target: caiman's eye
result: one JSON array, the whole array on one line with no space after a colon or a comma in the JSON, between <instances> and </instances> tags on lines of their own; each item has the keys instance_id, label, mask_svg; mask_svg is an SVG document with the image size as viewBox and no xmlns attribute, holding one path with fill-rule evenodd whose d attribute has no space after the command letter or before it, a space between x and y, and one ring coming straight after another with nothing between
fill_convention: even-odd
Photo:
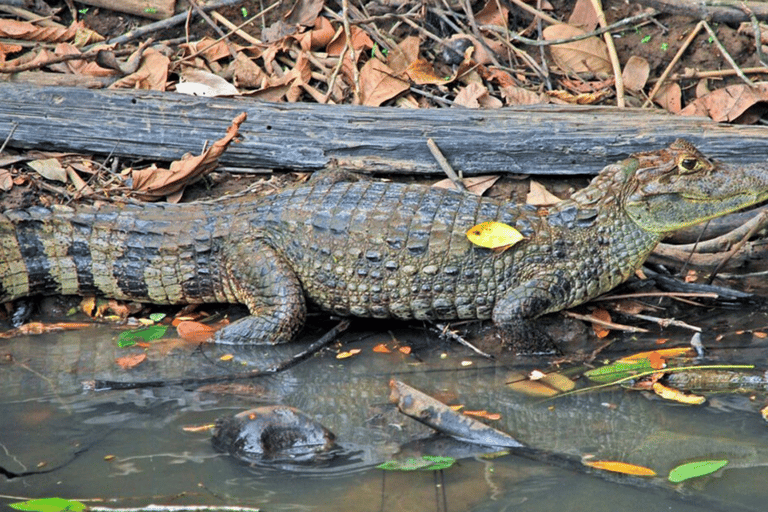
<instances>
[{"instance_id":1,"label":"caiman's eye","mask_svg":"<svg viewBox=\"0 0 768 512\"><path fill-rule=\"evenodd\" d=\"M678 167L682 173L689 173L697 170L702 167L702 163L697 158L686 156L680 159L678 163Z\"/></svg>"}]
</instances>

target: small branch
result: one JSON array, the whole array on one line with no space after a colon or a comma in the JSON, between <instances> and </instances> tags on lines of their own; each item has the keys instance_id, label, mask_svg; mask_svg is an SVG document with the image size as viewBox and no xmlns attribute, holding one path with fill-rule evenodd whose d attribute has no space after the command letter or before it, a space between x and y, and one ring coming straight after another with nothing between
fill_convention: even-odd
<instances>
[{"instance_id":1,"label":"small branch","mask_svg":"<svg viewBox=\"0 0 768 512\"><path fill-rule=\"evenodd\" d=\"M349 0L342 0L342 11L343 25L346 39L350 54L351 65L353 73L354 91L354 104L358 105L362 104L362 95L360 81L360 73L356 61L356 55L352 38L349 14Z\"/></svg>"},{"instance_id":2,"label":"small branch","mask_svg":"<svg viewBox=\"0 0 768 512\"><path fill-rule=\"evenodd\" d=\"M735 71L738 76L750 87L754 87L754 84L742 71L718 39L715 33L706 21L702 21L704 27L708 32L722 55ZM756 45L760 46L760 40L756 41Z\"/></svg>"},{"instance_id":3,"label":"small branch","mask_svg":"<svg viewBox=\"0 0 768 512\"><path fill-rule=\"evenodd\" d=\"M755 223L747 233L733 247L727 254L725 258L719 263L707 280L707 284L712 284L713 281L717 274L727 263L742 247L759 229L761 229L768 218L768 212L764 211L754 219Z\"/></svg>"},{"instance_id":4,"label":"small branch","mask_svg":"<svg viewBox=\"0 0 768 512\"><path fill-rule=\"evenodd\" d=\"M652 90L643 106L644 109L650 106L653 99L660 89L666 79L678 62L689 45L700 31L704 23L702 20L695 27L683 43L681 47L665 70Z\"/></svg>"},{"instance_id":5,"label":"small branch","mask_svg":"<svg viewBox=\"0 0 768 512\"><path fill-rule=\"evenodd\" d=\"M619 330L623 331L647 333L649 330L639 327L624 325L602 320L590 315L584 315L569 311L564 311L564 315L568 317L600 325L613 330Z\"/></svg>"},{"instance_id":6,"label":"small branch","mask_svg":"<svg viewBox=\"0 0 768 512\"><path fill-rule=\"evenodd\" d=\"M453 169L432 138L427 138L427 145L430 151L442 169L460 192L468 192L461 179Z\"/></svg>"},{"instance_id":7,"label":"small branch","mask_svg":"<svg viewBox=\"0 0 768 512\"><path fill-rule=\"evenodd\" d=\"M621 108L625 108L624 89L621 67L613 39L609 33L604 33L603 37L607 47L612 67L614 73L617 99L617 107ZM606 27L607 23L603 9L600 0L592 0L592 4L597 16L598 22L600 27Z\"/></svg>"}]
</instances>

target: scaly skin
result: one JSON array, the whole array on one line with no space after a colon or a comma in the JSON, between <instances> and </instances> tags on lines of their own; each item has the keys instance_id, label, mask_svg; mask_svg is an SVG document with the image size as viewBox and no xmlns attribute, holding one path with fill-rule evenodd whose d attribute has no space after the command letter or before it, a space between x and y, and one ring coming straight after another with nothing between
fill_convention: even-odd
<instances>
[{"instance_id":1,"label":"scaly skin","mask_svg":"<svg viewBox=\"0 0 768 512\"><path fill-rule=\"evenodd\" d=\"M33 294L99 294L115 298L165 304L227 302L247 304L251 315L225 328L217 339L225 344L276 343L292 340L303 326L307 298L329 312L363 317L413 319L491 319L498 325L519 328L531 319L585 302L613 288L639 268L659 241L670 232L768 199L768 164L734 167L709 160L686 141L677 141L665 150L638 154L605 168L587 187L540 216L533 208L428 187L367 181L328 183L321 180L260 199L237 197L210 203L91 208L38 208L6 212L0 219L0 303ZM465 235L473 225L492 220L512 225L526 238L503 253L471 245Z\"/></svg>"}]
</instances>

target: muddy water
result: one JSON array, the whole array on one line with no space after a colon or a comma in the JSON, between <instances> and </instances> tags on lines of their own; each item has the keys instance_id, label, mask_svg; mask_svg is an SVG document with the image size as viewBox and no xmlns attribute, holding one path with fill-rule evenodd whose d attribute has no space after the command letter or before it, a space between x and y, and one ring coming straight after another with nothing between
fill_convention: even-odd
<instances>
[{"instance_id":1,"label":"muddy water","mask_svg":"<svg viewBox=\"0 0 768 512\"><path fill-rule=\"evenodd\" d=\"M492 363L415 328L378 333L355 331L343 335L344 348L361 348L359 355L339 361L331 349L281 374L245 382L238 390L189 386L117 391L87 391L81 383L94 378L127 381L212 375L269 365L302 345L275 351L235 351L231 362L219 359L229 349L150 348L147 360L132 370L120 370L114 359L143 349L117 349L114 329L102 326L80 331L0 340L0 375L0 467L10 476L0 476L0 501L57 496L108 506L140 506L148 503L251 506L270 511L427 511L431 510L526 511L579 510L602 511L645 510L763 510L768 497L768 427L757 411L766 403L762 393L710 395L706 406L688 407L668 403L638 392L613 389L543 402L511 392L505 384L513 372L545 367L532 358ZM399 413L388 401L388 382L393 376L448 403L501 414L492 424L525 444L572 463L587 455L649 466L663 476L676 465L693 460L724 458L731 462L721 473L681 485L679 493L661 477L643 484L586 472L577 467L509 454L490 459L483 450L433 437L431 430ZM185 427L211 423L217 418L261 404L285 403L302 409L335 433L343 452L333 460L314 464L250 467L212 449L209 432L188 432ZM741 310L710 312L688 320L704 327L703 340L715 363L767 363L768 343L761 337L735 331L768 327L768 314ZM424 453L455 456L459 464L442 472L385 473L373 467L380 462ZM654 345L657 333L616 343L608 357ZM413 347L412 354L373 352L374 345L394 343ZM690 334L674 330L663 333L669 347L687 343Z\"/></svg>"}]
</instances>

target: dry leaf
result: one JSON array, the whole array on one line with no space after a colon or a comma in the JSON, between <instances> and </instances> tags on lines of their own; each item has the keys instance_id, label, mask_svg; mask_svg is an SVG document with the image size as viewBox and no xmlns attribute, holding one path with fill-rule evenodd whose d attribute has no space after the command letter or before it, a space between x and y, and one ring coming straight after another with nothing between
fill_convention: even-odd
<instances>
[{"instance_id":1,"label":"dry leaf","mask_svg":"<svg viewBox=\"0 0 768 512\"><path fill-rule=\"evenodd\" d=\"M742 84L732 85L715 91L694 101L683 110L679 111L680 115L693 116L704 116L709 117L718 122L728 122L742 124L749 124L755 121L766 109L764 102L768 102L768 83L761 82L752 87Z\"/></svg>"},{"instance_id":2,"label":"dry leaf","mask_svg":"<svg viewBox=\"0 0 768 512\"><path fill-rule=\"evenodd\" d=\"M176 86L176 92L189 95L196 96L212 97L221 96L232 96L239 95L239 91L231 84L221 77L207 71L198 69L190 69L183 71L180 77L180 81Z\"/></svg>"},{"instance_id":3,"label":"dry leaf","mask_svg":"<svg viewBox=\"0 0 768 512\"><path fill-rule=\"evenodd\" d=\"M355 348L357 349L350 349L349 351L345 351L341 352L336 355L336 359L344 359L352 357L360 353L362 349Z\"/></svg>"},{"instance_id":4,"label":"dry leaf","mask_svg":"<svg viewBox=\"0 0 768 512\"><path fill-rule=\"evenodd\" d=\"M675 83L671 83L663 86L654 97L654 101L663 108L673 113L681 113L682 93L679 84Z\"/></svg>"},{"instance_id":5,"label":"dry leaf","mask_svg":"<svg viewBox=\"0 0 768 512\"><path fill-rule=\"evenodd\" d=\"M176 326L178 336L187 341L198 343L206 342L212 339L217 329L208 325L193 321L181 321Z\"/></svg>"},{"instance_id":6,"label":"dry leaf","mask_svg":"<svg viewBox=\"0 0 768 512\"><path fill-rule=\"evenodd\" d=\"M614 472L638 476L656 476L656 472L649 468L627 463L615 461L583 461L584 465L598 469Z\"/></svg>"},{"instance_id":7,"label":"dry leaf","mask_svg":"<svg viewBox=\"0 0 768 512\"><path fill-rule=\"evenodd\" d=\"M487 0L487 1L483 8L478 13L474 15L476 23L479 25L496 25L506 28L509 11L506 7L501 7L502 3L495 0Z\"/></svg>"},{"instance_id":8,"label":"dry leaf","mask_svg":"<svg viewBox=\"0 0 768 512\"><path fill-rule=\"evenodd\" d=\"M307 26L312 26L318 16L324 5L324 0L296 0L291 8L283 17L286 23Z\"/></svg>"},{"instance_id":9,"label":"dry leaf","mask_svg":"<svg viewBox=\"0 0 768 512\"><path fill-rule=\"evenodd\" d=\"M117 81L110 85L109 89L131 88L135 89L165 91L168 77L168 68L170 64L170 59L156 50L150 48L144 51L139 68L133 73Z\"/></svg>"},{"instance_id":10,"label":"dry leaf","mask_svg":"<svg viewBox=\"0 0 768 512\"><path fill-rule=\"evenodd\" d=\"M622 77L625 89L636 92L638 92L642 90L645 86L649 77L650 71L650 64L645 58L636 56L631 56L625 65L622 73Z\"/></svg>"},{"instance_id":11,"label":"dry leaf","mask_svg":"<svg viewBox=\"0 0 768 512\"><path fill-rule=\"evenodd\" d=\"M356 55L359 56L361 51L366 51L373 48L373 42L365 31L356 26L352 26L350 32L351 32L352 46L354 48ZM329 56L340 56L346 43L346 36L344 31L340 31L339 35L330 42L326 49ZM349 59L349 51L347 54L347 59Z\"/></svg>"},{"instance_id":12,"label":"dry leaf","mask_svg":"<svg viewBox=\"0 0 768 512\"><path fill-rule=\"evenodd\" d=\"M511 86L505 86L501 88L501 93L507 105L522 105L545 104L549 103L548 97L544 94L535 92L518 86L513 85Z\"/></svg>"},{"instance_id":13,"label":"dry leaf","mask_svg":"<svg viewBox=\"0 0 768 512\"><path fill-rule=\"evenodd\" d=\"M377 344L372 350L377 353L391 353L391 350L384 344Z\"/></svg>"},{"instance_id":14,"label":"dry leaf","mask_svg":"<svg viewBox=\"0 0 768 512\"><path fill-rule=\"evenodd\" d=\"M0 168L0 190L5 191L10 191L13 187L14 183L13 182L13 178L10 172L6 169Z\"/></svg>"},{"instance_id":15,"label":"dry leaf","mask_svg":"<svg viewBox=\"0 0 768 512\"><path fill-rule=\"evenodd\" d=\"M398 348L398 351L402 353L407 355L411 353L412 350L411 347L407 346L402 346Z\"/></svg>"},{"instance_id":16,"label":"dry leaf","mask_svg":"<svg viewBox=\"0 0 768 512\"><path fill-rule=\"evenodd\" d=\"M562 200L551 193L540 183L534 180L530 180L530 188L526 198L526 204L537 206L550 206L558 203Z\"/></svg>"},{"instance_id":17,"label":"dry leaf","mask_svg":"<svg viewBox=\"0 0 768 512\"><path fill-rule=\"evenodd\" d=\"M368 60L360 71L361 103L367 106L379 106L384 102L396 96L409 88L408 82L393 76L393 71L384 63L375 58Z\"/></svg>"},{"instance_id":18,"label":"dry leaf","mask_svg":"<svg viewBox=\"0 0 768 512\"><path fill-rule=\"evenodd\" d=\"M682 392L665 386L657 382L653 384L653 391L662 398L684 404L691 405L701 405L706 401L705 397L696 395L682 393Z\"/></svg>"},{"instance_id":19,"label":"dry leaf","mask_svg":"<svg viewBox=\"0 0 768 512\"><path fill-rule=\"evenodd\" d=\"M76 34L78 29L84 26L81 22L73 24L69 28L51 27L43 27L29 22L25 22L7 19L2 19L0 22L0 37L19 40L29 40L42 42L53 43L73 40Z\"/></svg>"},{"instance_id":20,"label":"dry leaf","mask_svg":"<svg viewBox=\"0 0 768 512\"><path fill-rule=\"evenodd\" d=\"M501 419L501 415L497 413L490 413L485 410L462 410L463 414L470 416L477 417L489 420L494 421Z\"/></svg>"},{"instance_id":21,"label":"dry leaf","mask_svg":"<svg viewBox=\"0 0 768 512\"><path fill-rule=\"evenodd\" d=\"M611 322L611 317L608 311L600 308L597 308L592 311L591 316L595 318L604 322ZM592 323L593 330L598 338L605 338L610 333L610 329L600 324L596 323Z\"/></svg>"},{"instance_id":22,"label":"dry leaf","mask_svg":"<svg viewBox=\"0 0 768 512\"><path fill-rule=\"evenodd\" d=\"M608 89L603 89L595 92L574 94L567 91L560 90L546 91L547 96L556 98L566 103L581 105L588 105L596 103L602 100L613 93Z\"/></svg>"},{"instance_id":23,"label":"dry leaf","mask_svg":"<svg viewBox=\"0 0 768 512\"><path fill-rule=\"evenodd\" d=\"M48 159L34 160L28 162L27 165L37 172L41 176L49 180L67 183L67 175L66 171L57 158L48 158Z\"/></svg>"},{"instance_id":24,"label":"dry leaf","mask_svg":"<svg viewBox=\"0 0 768 512\"><path fill-rule=\"evenodd\" d=\"M303 51L317 51L327 46L332 41L335 31L329 20L325 17L317 17L314 22L314 26L311 30L298 34L294 34L289 37L296 39Z\"/></svg>"},{"instance_id":25,"label":"dry leaf","mask_svg":"<svg viewBox=\"0 0 768 512\"><path fill-rule=\"evenodd\" d=\"M395 75L400 76L402 73L419 59L420 40L418 36L408 36L389 52L386 59L386 63L392 70ZM431 64L423 60L421 61L431 69Z\"/></svg>"},{"instance_id":26,"label":"dry leaf","mask_svg":"<svg viewBox=\"0 0 768 512\"><path fill-rule=\"evenodd\" d=\"M567 23L572 26L582 29L587 32L594 30L598 24L597 14L593 5L592 0L577 0L569 17Z\"/></svg>"},{"instance_id":27,"label":"dry leaf","mask_svg":"<svg viewBox=\"0 0 768 512\"><path fill-rule=\"evenodd\" d=\"M464 106L470 108L501 108L503 105L499 99L490 95L486 87L479 83L473 82L460 89L454 100L454 105Z\"/></svg>"},{"instance_id":28,"label":"dry leaf","mask_svg":"<svg viewBox=\"0 0 768 512\"><path fill-rule=\"evenodd\" d=\"M554 45L550 47L550 52L555 63L565 72L582 73L610 73L612 69L605 42L594 36L585 39L573 42ZM543 33L544 39L549 41L553 40L566 39L582 35L586 31L564 24L557 24L544 28Z\"/></svg>"},{"instance_id":29,"label":"dry leaf","mask_svg":"<svg viewBox=\"0 0 768 512\"><path fill-rule=\"evenodd\" d=\"M485 176L466 177L462 179L462 183L463 183L468 192L480 196L492 186L501 177L497 175L489 175ZM456 190L456 186L451 179L447 178L432 184L432 187L452 190Z\"/></svg>"},{"instance_id":30,"label":"dry leaf","mask_svg":"<svg viewBox=\"0 0 768 512\"><path fill-rule=\"evenodd\" d=\"M141 197L148 200L153 200L182 191L186 185L193 183L215 168L218 162L218 158L227 148L230 143L237 134L240 126L246 119L246 113L241 113L233 121L224 137L216 141L199 156L191 156L172 162L169 169L143 170L132 171L133 184L132 188Z\"/></svg>"},{"instance_id":31,"label":"dry leaf","mask_svg":"<svg viewBox=\"0 0 768 512\"><path fill-rule=\"evenodd\" d=\"M231 56L230 47L233 43L229 43L222 40L218 41L209 37L205 37L200 40L195 42L186 43L179 45L184 52L184 57L188 57L194 54L197 54L205 59L209 63L213 63ZM233 49L237 51L241 49L238 45L234 45Z\"/></svg>"},{"instance_id":32,"label":"dry leaf","mask_svg":"<svg viewBox=\"0 0 768 512\"><path fill-rule=\"evenodd\" d=\"M121 368L126 369L130 369L135 367L147 359L146 353L139 353L141 354L130 355L117 358L115 361Z\"/></svg>"}]
</instances>

